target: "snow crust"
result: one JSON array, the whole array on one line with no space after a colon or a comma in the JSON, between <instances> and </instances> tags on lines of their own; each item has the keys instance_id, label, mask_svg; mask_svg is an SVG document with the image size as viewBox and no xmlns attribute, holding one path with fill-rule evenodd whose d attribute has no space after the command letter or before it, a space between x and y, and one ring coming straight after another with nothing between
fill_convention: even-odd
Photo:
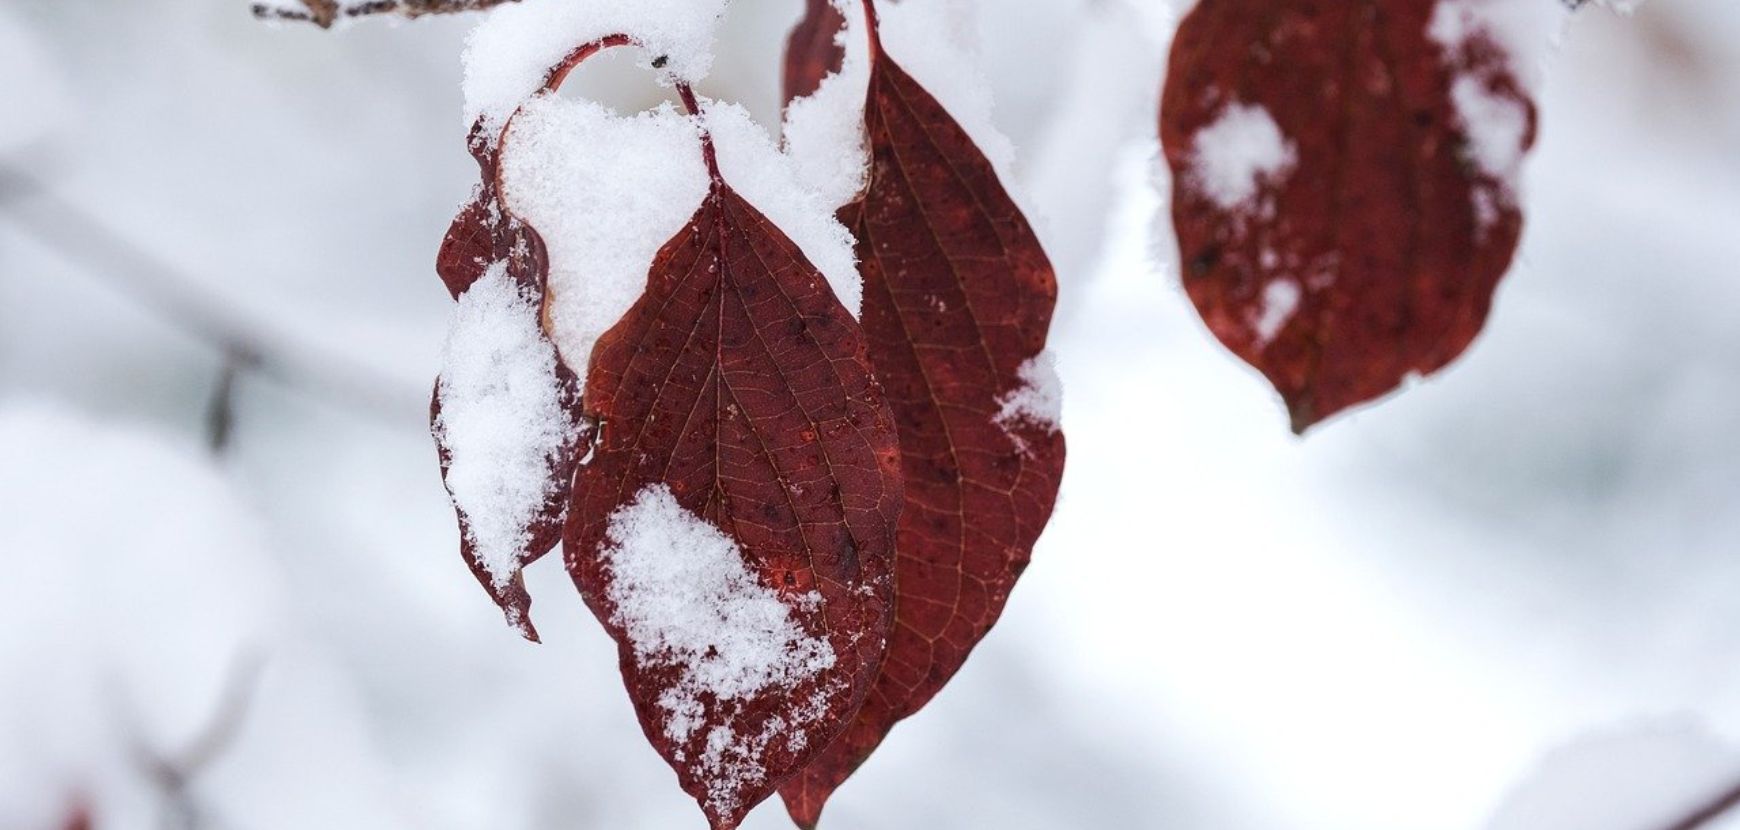
<instances>
[{"instance_id":1,"label":"snow crust","mask_svg":"<svg viewBox=\"0 0 1740 830\"><path fill-rule=\"evenodd\" d=\"M663 70L672 76L696 82L710 71L716 30L729 0L524 0L496 8L470 35L464 55L464 113L467 127L479 118L492 133L501 127L517 108L539 90L548 71L575 47L615 34L628 35L644 48L644 63L650 68L655 58L664 58Z\"/></svg>"},{"instance_id":2,"label":"snow crust","mask_svg":"<svg viewBox=\"0 0 1740 830\"><path fill-rule=\"evenodd\" d=\"M558 379L556 349L542 334L540 304L507 274L506 263L496 263L460 297L453 314L440 383L442 405L436 428L451 456L446 482L466 520L466 531L478 559L498 587L506 587L520 566L520 556L530 541L530 528L559 484L552 474L576 428L566 409Z\"/></svg>"},{"instance_id":3,"label":"snow crust","mask_svg":"<svg viewBox=\"0 0 1740 830\"><path fill-rule=\"evenodd\" d=\"M657 703L665 715L664 736L680 746L706 728L700 766L711 784L713 807L729 812L738 787L761 780L760 758L772 741L782 739L798 750L808 741L807 726L826 712L819 696L795 715L796 723L774 717L751 734L728 719L709 727L706 704L712 701L718 718L720 705L748 698L773 688L791 688L834 666L837 655L827 640L806 634L781 594L763 584L746 564L738 545L720 530L682 507L665 484L649 486L611 516L602 556L612 578L607 594L615 610L611 620L625 631L641 670L675 669L678 681L664 691ZM812 609L821 597L812 592L795 600Z\"/></svg>"},{"instance_id":4,"label":"snow crust","mask_svg":"<svg viewBox=\"0 0 1740 830\"><path fill-rule=\"evenodd\" d=\"M626 313L646 288L649 268L658 251L690 221L706 194L709 182L695 122L669 105L637 115L622 117L595 103L541 95L528 103L512 123L501 151L503 195L507 208L540 232L549 255L549 319L552 337L569 366L586 367L597 339Z\"/></svg>"},{"instance_id":5,"label":"snow crust","mask_svg":"<svg viewBox=\"0 0 1740 830\"><path fill-rule=\"evenodd\" d=\"M1286 138L1268 110L1262 106L1234 102L1227 105L1215 121L1197 132L1193 139L1192 164L1189 175L1197 189L1224 212L1250 211L1263 184L1284 177L1297 163L1296 149Z\"/></svg>"}]
</instances>

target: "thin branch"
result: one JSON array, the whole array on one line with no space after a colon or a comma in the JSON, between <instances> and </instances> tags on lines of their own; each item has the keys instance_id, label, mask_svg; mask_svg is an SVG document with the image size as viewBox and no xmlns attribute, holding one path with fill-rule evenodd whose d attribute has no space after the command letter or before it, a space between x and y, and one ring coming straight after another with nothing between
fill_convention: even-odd
<instances>
[{"instance_id":1,"label":"thin branch","mask_svg":"<svg viewBox=\"0 0 1740 830\"><path fill-rule=\"evenodd\" d=\"M226 354L207 406L205 422L205 433L208 450L215 456L223 456L230 446L235 424L235 387L241 373L257 364L258 358L250 354Z\"/></svg>"},{"instance_id":2,"label":"thin branch","mask_svg":"<svg viewBox=\"0 0 1740 830\"><path fill-rule=\"evenodd\" d=\"M1666 828L1666 830L1701 830L1710 826L1715 821L1740 806L1740 782L1719 795L1684 818Z\"/></svg>"},{"instance_id":3,"label":"thin branch","mask_svg":"<svg viewBox=\"0 0 1740 830\"><path fill-rule=\"evenodd\" d=\"M223 688L209 720L178 752L168 753L150 748L139 733L136 714L127 719L135 725L130 740L133 754L142 771L153 783L163 799L166 810L162 824L167 830L198 830L203 824L204 813L189 792L195 780L235 743L259 687L266 661L261 652L249 648L238 654L228 670Z\"/></svg>"},{"instance_id":4,"label":"thin branch","mask_svg":"<svg viewBox=\"0 0 1740 830\"><path fill-rule=\"evenodd\" d=\"M190 277L96 215L56 195L29 175L9 166L0 166L0 215L9 216L11 224L62 257L113 286L247 370L326 399L390 425L401 426L426 406L426 393L347 358L289 336L267 320L250 315L214 297L202 280Z\"/></svg>"},{"instance_id":5,"label":"thin branch","mask_svg":"<svg viewBox=\"0 0 1740 830\"><path fill-rule=\"evenodd\" d=\"M484 10L519 0L354 0L342 3L337 0L277 0L277 2L256 2L251 9L257 18L272 20L310 22L322 28L329 28L340 20L373 16L393 15L410 18L434 14L448 14Z\"/></svg>"}]
</instances>

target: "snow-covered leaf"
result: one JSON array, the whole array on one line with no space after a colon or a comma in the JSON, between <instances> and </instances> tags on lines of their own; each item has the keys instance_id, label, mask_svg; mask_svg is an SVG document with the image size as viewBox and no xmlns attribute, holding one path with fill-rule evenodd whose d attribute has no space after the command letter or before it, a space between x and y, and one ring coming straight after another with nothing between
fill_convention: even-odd
<instances>
[{"instance_id":1,"label":"snow-covered leaf","mask_svg":"<svg viewBox=\"0 0 1740 830\"><path fill-rule=\"evenodd\" d=\"M655 257L643 298L596 344L586 384L585 413L600 424L589 459L578 468L564 543L567 564L586 600L620 646L623 675L646 735L717 827L730 827L834 739L860 706L882 660L892 607L894 530L901 500L899 453L891 414L870 371L863 333L823 275L791 238L727 184L707 142L711 188L693 218Z\"/></svg>"}]
</instances>

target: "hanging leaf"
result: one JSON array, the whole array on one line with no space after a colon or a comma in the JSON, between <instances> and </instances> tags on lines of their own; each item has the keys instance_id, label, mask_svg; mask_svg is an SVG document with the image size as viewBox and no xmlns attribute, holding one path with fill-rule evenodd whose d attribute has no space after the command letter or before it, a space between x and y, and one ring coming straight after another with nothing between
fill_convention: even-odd
<instances>
[{"instance_id":1,"label":"hanging leaf","mask_svg":"<svg viewBox=\"0 0 1740 830\"><path fill-rule=\"evenodd\" d=\"M431 406L431 428L437 444L443 477L460 519L462 558L506 616L508 624L534 643L540 639L529 617L531 600L520 571L552 549L560 539L575 464L584 434L578 377L561 360L544 324L549 263L544 243L537 231L509 211L500 195L501 132L487 132L480 119L467 141L482 179L446 233L435 269L460 307L449 343L447 372L437 382ZM554 90L575 66L598 51L627 41L619 36L580 46L547 73L543 90Z\"/></svg>"},{"instance_id":2,"label":"hanging leaf","mask_svg":"<svg viewBox=\"0 0 1740 830\"><path fill-rule=\"evenodd\" d=\"M1056 421L1057 392L1043 352L1056 297L1056 278L1041 245L984 154L937 100L885 54L875 37L865 119L872 170L866 191L840 212L841 222L854 232L864 280L863 324L877 377L886 389L900 435L906 498L898 535L896 619L887 656L870 696L847 732L780 792L797 824L813 828L828 797L872 753L895 723L917 712L951 679L998 618L1054 506L1065 457L1064 440Z\"/></svg>"},{"instance_id":3,"label":"hanging leaf","mask_svg":"<svg viewBox=\"0 0 1740 830\"><path fill-rule=\"evenodd\" d=\"M1433 373L1460 355L1483 326L1496 285L1511 263L1523 223L1511 186L1521 159L1535 139L1535 107L1517 79L1515 61L1466 0L1203 0L1182 22L1174 43L1159 125L1174 183L1173 213L1186 289L1210 329L1229 349L1260 370L1283 396L1297 432L1352 406L1390 392L1411 375Z\"/></svg>"},{"instance_id":4,"label":"hanging leaf","mask_svg":"<svg viewBox=\"0 0 1740 830\"><path fill-rule=\"evenodd\" d=\"M894 531L902 499L897 439L882 391L872 378L861 331L820 273L785 234L723 181L708 139L705 145L712 188L691 222L661 250L651 266L646 293L595 348L587 381L586 412L600 424L591 456L578 470L564 543L568 567L587 602L619 644L623 675L645 733L717 828L729 828L832 740L861 705L883 655L890 620Z\"/></svg>"},{"instance_id":5,"label":"hanging leaf","mask_svg":"<svg viewBox=\"0 0 1740 830\"><path fill-rule=\"evenodd\" d=\"M845 18L830 0L806 0L806 12L789 36L785 53L783 75L783 100L787 102L813 94L826 76L840 70L844 59L844 49L837 41L837 37L845 25Z\"/></svg>"}]
</instances>

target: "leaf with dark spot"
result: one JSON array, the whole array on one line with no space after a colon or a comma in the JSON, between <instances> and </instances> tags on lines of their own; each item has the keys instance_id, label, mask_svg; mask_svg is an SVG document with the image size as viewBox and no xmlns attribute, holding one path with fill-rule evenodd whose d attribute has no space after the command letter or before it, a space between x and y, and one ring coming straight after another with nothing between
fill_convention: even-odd
<instances>
[{"instance_id":1,"label":"leaf with dark spot","mask_svg":"<svg viewBox=\"0 0 1740 830\"><path fill-rule=\"evenodd\" d=\"M1487 152L1519 160L1535 140L1535 107L1517 80L1513 61L1490 32L1475 30L1463 44L1441 44L1428 31L1440 3L1366 0L1203 0L1182 22L1174 43L1159 125L1174 183L1173 216L1187 291L1212 332L1233 352L1260 370L1285 399L1296 432L1396 388L1407 376L1436 372L1461 354L1482 328L1496 285L1511 264L1523 223L1506 173L1480 162ZM1266 112L1288 145L1291 164L1248 183L1248 199L1232 200L1205 183L1203 155L1215 153L1213 126L1232 112L1258 112ZM1459 112L1458 97L1469 95L1513 124L1511 134L1485 135Z\"/></svg>"}]
</instances>

